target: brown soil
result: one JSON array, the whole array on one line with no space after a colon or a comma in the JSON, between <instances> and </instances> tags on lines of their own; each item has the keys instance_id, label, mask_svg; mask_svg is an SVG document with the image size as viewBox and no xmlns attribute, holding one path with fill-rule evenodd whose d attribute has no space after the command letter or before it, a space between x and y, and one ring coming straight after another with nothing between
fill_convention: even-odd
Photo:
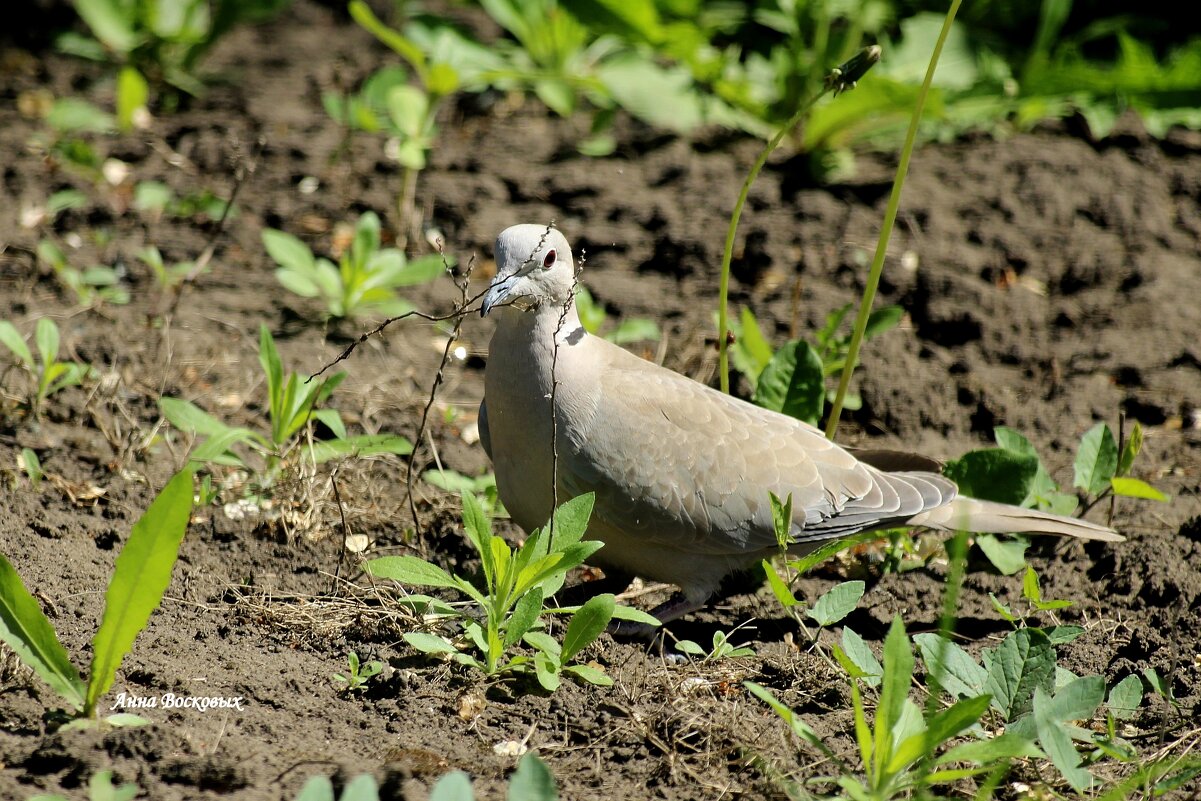
<instances>
[{"instance_id":1,"label":"brown soil","mask_svg":"<svg viewBox=\"0 0 1201 801\"><path fill-rule=\"evenodd\" d=\"M406 621L379 608L372 592L326 597L339 561L340 526L327 470L294 485L286 523L230 519L219 506L197 510L165 601L121 668L112 694L244 696L244 711L149 710L149 728L53 734L44 714L57 698L11 659L0 671L0 797L17 799L52 790L78 798L93 771L109 767L153 798L290 799L309 774L375 772L394 797L425 798L430 782L451 767L470 771L491 799L516 761L493 750L502 741L525 741L548 761L567 799L775 797L781 775L813 775L816 755L789 741L779 720L739 688L743 678L773 686L820 731L851 749L846 683L818 657L765 593L733 595L673 631L699 641L741 624L758 657L712 665L672 665L657 651L602 638L591 654L617 682L610 690L568 684L551 698L420 661L398 640ZM1135 723L1146 733L1196 718L1201 697L1201 344L1201 140L1190 134L1153 142L1134 126L1098 144L1060 130L926 147L915 156L881 298L906 307L906 324L869 344L858 384L865 403L841 439L950 457L987 443L999 423L1027 433L1061 483L1070 484L1074 444L1095 421L1141 420L1148 438L1137 472L1173 496L1170 505L1118 501L1112 522L1130 538L1119 545L1042 542L1033 557L1047 595L1077 602L1058 617L1089 632L1060 651L1061 665L1113 681L1151 666L1168 678L1180 708L1153 701ZM257 325L266 322L294 370L317 370L368 323L322 326L319 307L281 289L258 239L264 225L290 230L328 253L331 225L373 208L391 225L400 176L371 136L350 141L320 110L320 91L361 77L389 58L365 33L320 6L301 1L280 21L227 39L209 62L229 80L186 109L157 119L149 134L97 140L102 153L129 162L134 180L160 179L178 192L228 192L234 165L247 163L260 136L266 145L217 246L213 269L186 291L169 325L154 324L166 303L134 255L153 242L169 261L195 258L213 232L212 222L127 214L122 190L97 186L27 151L26 143L42 126L17 114L15 97L39 86L111 105L111 88L97 68L49 53L7 60L0 119L5 207L0 222L0 315L27 331L45 314L59 321L66 351L97 366L100 381L53 396L39 424L6 399L0 411L0 546L41 601L73 658L85 665L114 559L133 521L180 462L188 444L156 427L159 395L185 396L231 422L259 426L263 388L256 357ZM614 315L652 316L664 328L664 363L701 380L713 380L712 315L726 215L759 143L710 133L686 140L622 121L618 153L599 161L574 154L583 123L550 118L536 103L489 97L446 110L435 158L418 191L426 218L464 263L475 253L483 274L494 235L511 222L554 220L587 256L585 281ZM891 180L890 158L863 157L857 180L818 188L778 158L758 181L744 217L733 299L753 307L778 341L819 324L828 311L857 297ZM433 324L407 320L353 353L334 405L362 428L415 435L444 340ZM344 464L337 478L352 529L371 536L373 554L403 551L410 527L400 461L379 458ZM486 470L486 456L460 436L480 399L489 323L468 319L463 332L472 356L451 366L438 399L459 416L431 415L433 439L444 464L468 474ZM935 625L941 602L941 571L935 567L874 580L849 624L877 645L894 613L915 632ZM82 236L73 264L125 264L134 302L81 313L31 255L41 237ZM1021 584L979 566L968 572L960 628L974 648L1005 631L987 596L1016 602ZM451 498L423 485L417 548L447 562L464 555ZM69 185L86 191L91 203L33 231L20 227L17 210ZM363 697L345 698L332 681L350 650L388 664ZM15 466L21 447L33 448L53 480L34 491ZM448 310L455 294L449 283L411 293L423 310ZM801 582L811 597L837 580L833 574ZM25 391L22 377L2 375L6 397ZM321 180L313 195L297 190L304 175ZM349 564L341 575L367 585Z\"/></svg>"}]
</instances>

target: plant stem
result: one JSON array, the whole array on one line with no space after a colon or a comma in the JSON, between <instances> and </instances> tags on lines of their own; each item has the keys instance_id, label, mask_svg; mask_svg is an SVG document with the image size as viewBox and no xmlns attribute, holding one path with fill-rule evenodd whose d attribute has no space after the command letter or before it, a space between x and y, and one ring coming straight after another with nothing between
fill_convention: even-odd
<instances>
[{"instance_id":1,"label":"plant stem","mask_svg":"<svg viewBox=\"0 0 1201 801\"><path fill-rule=\"evenodd\" d=\"M404 167L402 190L399 198L398 211L400 216L397 227L397 248L403 252L407 247L410 233L416 231L416 226L412 219L414 212L416 183L419 171L410 167Z\"/></svg>"},{"instance_id":2,"label":"plant stem","mask_svg":"<svg viewBox=\"0 0 1201 801\"><path fill-rule=\"evenodd\" d=\"M875 253L861 301L846 360L839 383L835 399L830 410L825 435L832 440L835 436L852 373L856 365L859 351L883 268L887 248L897 213L901 194L915 142L921 115L943 47L954 19L961 4L961 0L952 0L929 63L907 131L891 193L886 210Z\"/></svg>"},{"instance_id":3,"label":"plant stem","mask_svg":"<svg viewBox=\"0 0 1201 801\"><path fill-rule=\"evenodd\" d=\"M880 58L880 47L872 46L862 50L855 56L828 74L824 85L818 93L805 100L789 120L776 134L760 154L744 181L730 220L724 247L719 293L718 326L719 370L721 391L729 393L728 354L728 294L733 245L742 210L748 197L750 189L769 156L785 137L804 117L818 100L832 90L836 95L851 88Z\"/></svg>"},{"instance_id":4,"label":"plant stem","mask_svg":"<svg viewBox=\"0 0 1201 801\"><path fill-rule=\"evenodd\" d=\"M770 155L785 137L802 119L819 99L829 91L829 87L823 87L821 91L804 102L761 152L748 174L743 184L729 223L724 248L719 288L718 337L720 388L722 392L729 393L728 349L728 291L733 247L738 224L751 187Z\"/></svg>"}]
</instances>

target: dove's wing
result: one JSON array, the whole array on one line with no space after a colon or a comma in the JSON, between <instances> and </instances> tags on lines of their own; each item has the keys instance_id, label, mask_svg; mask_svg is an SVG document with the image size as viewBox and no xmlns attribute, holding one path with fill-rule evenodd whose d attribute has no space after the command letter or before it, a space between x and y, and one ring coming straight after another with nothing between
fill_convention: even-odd
<instances>
[{"instance_id":1,"label":"dove's wing","mask_svg":"<svg viewBox=\"0 0 1201 801\"><path fill-rule=\"evenodd\" d=\"M793 542L828 539L901 521L947 502L956 495L954 484L938 475L920 472L884 473L862 462L801 421L749 404L641 359L601 339L590 337L571 361L596 371L587 425L568 425L569 446L560 454L559 475L564 490L573 495L591 491L597 494L594 514L606 524L654 542L669 543L685 552L732 554L751 553L776 546L768 491L783 499L792 494L794 514Z\"/></svg>"}]
</instances>

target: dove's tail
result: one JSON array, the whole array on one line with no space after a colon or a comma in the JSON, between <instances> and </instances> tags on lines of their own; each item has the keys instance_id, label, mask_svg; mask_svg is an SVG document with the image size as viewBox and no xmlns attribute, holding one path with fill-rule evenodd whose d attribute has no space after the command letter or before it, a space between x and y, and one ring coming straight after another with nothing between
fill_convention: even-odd
<instances>
[{"instance_id":1,"label":"dove's tail","mask_svg":"<svg viewBox=\"0 0 1201 801\"><path fill-rule=\"evenodd\" d=\"M979 533L1027 533L1050 534L1113 542L1124 541L1123 537L1110 528L1081 519L1066 517L1036 510L959 496L950 503L921 512L908 520L909 524L950 531L963 530Z\"/></svg>"}]
</instances>

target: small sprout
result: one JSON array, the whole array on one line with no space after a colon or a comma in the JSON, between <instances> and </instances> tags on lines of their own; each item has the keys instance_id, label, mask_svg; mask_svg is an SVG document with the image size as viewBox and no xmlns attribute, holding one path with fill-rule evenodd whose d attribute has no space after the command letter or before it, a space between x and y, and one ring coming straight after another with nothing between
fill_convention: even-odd
<instances>
[{"instance_id":1,"label":"small sprout","mask_svg":"<svg viewBox=\"0 0 1201 801\"><path fill-rule=\"evenodd\" d=\"M383 669L383 663L379 661L372 661L362 665L356 652L352 651L348 654L348 670L346 674L337 673L333 674L333 679L342 684L342 691L348 694L350 693L364 690L369 680L379 674Z\"/></svg>"},{"instance_id":2,"label":"small sprout","mask_svg":"<svg viewBox=\"0 0 1201 801\"><path fill-rule=\"evenodd\" d=\"M750 657L755 655L753 649L746 647L736 647L730 643L730 637L734 632L727 633L720 630L713 632L712 641L712 647L707 651L693 640L681 640L676 642L675 646L676 650L686 655L698 657L704 662L712 662L730 658Z\"/></svg>"}]
</instances>

